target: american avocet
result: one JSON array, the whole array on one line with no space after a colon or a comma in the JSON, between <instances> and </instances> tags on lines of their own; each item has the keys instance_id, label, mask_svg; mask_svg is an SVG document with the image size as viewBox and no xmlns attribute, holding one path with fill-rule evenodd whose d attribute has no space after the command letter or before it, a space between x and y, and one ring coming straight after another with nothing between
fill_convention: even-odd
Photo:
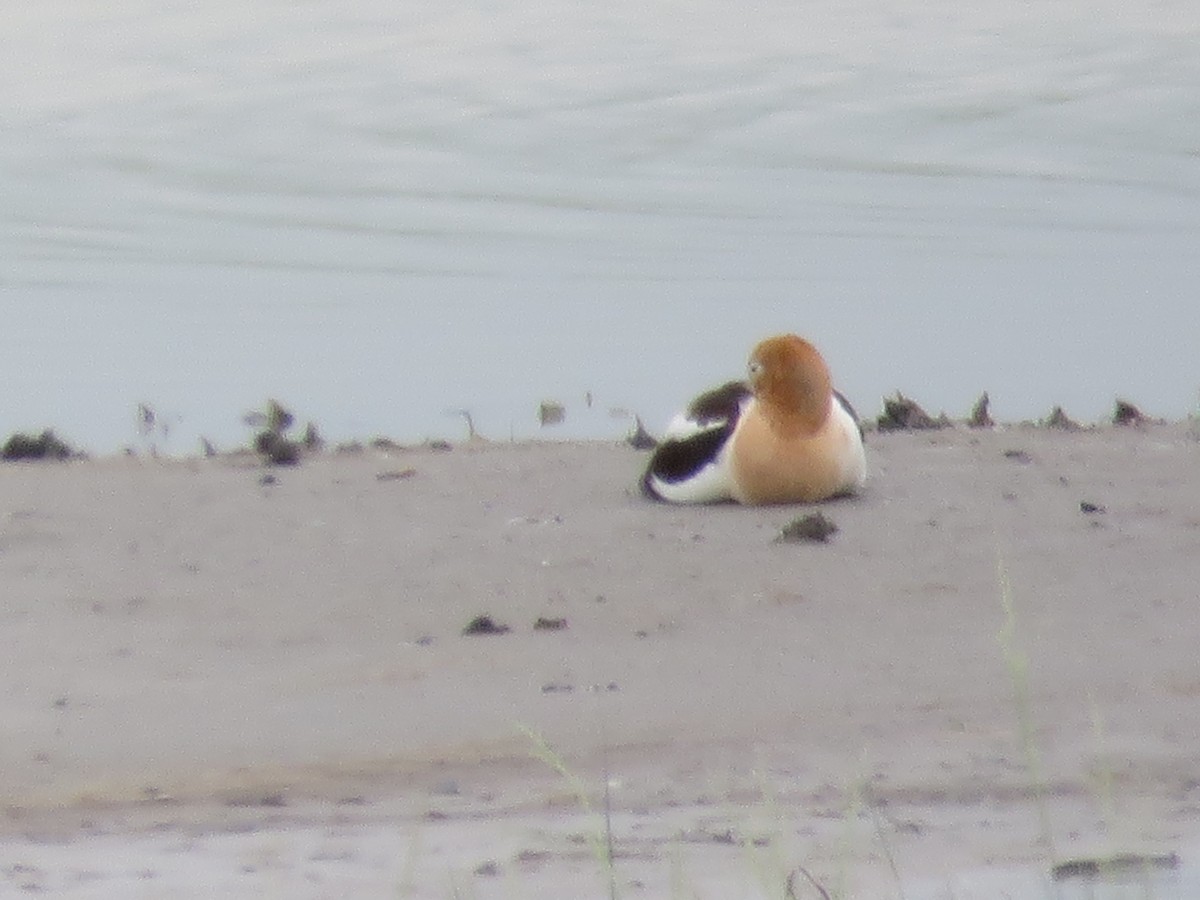
<instances>
[{"instance_id":1,"label":"american avocet","mask_svg":"<svg viewBox=\"0 0 1200 900\"><path fill-rule=\"evenodd\" d=\"M813 502L856 491L865 482L866 468L861 429L851 405L832 386L829 369L814 345L795 335L781 335L759 342L750 356L747 382L730 382L699 397L670 423L642 478L643 491L652 498L674 503L702 503L732 500L747 504Z\"/></svg>"}]
</instances>

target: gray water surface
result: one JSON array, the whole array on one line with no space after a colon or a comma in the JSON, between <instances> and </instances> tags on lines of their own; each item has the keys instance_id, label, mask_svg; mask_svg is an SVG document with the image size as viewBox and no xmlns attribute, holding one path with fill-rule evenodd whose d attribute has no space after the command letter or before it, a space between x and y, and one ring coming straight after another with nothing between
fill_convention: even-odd
<instances>
[{"instance_id":1,"label":"gray water surface","mask_svg":"<svg viewBox=\"0 0 1200 900\"><path fill-rule=\"evenodd\" d=\"M192 452L199 434L226 446L247 439L240 414L275 395L336 439L381 433L404 439L462 434L461 407L492 437L536 435L540 400L566 402L568 420L551 435L619 436L630 423L610 410L634 411L655 427L698 388L740 374L749 346L768 333L796 329L823 347L841 387L867 415L896 388L961 416L985 388L999 419L1042 417L1057 403L1083 421L1105 416L1119 393L1153 414L1178 418L1195 410L1200 389L1200 6L1183 0L1132 5L896 0L773 0L747 8L706 0L677 3L469 0L343 3L214 0L205 4L59 0L8 10L0 42L0 371L0 432L48 425L99 452L136 442L135 404L150 403L173 427L169 449Z\"/></svg>"}]
</instances>

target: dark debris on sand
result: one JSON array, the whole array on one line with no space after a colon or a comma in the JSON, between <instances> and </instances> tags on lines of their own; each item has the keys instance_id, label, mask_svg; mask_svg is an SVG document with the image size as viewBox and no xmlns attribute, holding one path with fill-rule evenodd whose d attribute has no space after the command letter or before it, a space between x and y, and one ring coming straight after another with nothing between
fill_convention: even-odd
<instances>
[{"instance_id":1,"label":"dark debris on sand","mask_svg":"<svg viewBox=\"0 0 1200 900\"><path fill-rule=\"evenodd\" d=\"M627 438L627 443L635 449L640 450L652 450L658 446L658 441L646 430L640 417L635 417L635 430L631 432Z\"/></svg>"},{"instance_id":2,"label":"dark debris on sand","mask_svg":"<svg viewBox=\"0 0 1200 900\"><path fill-rule=\"evenodd\" d=\"M884 410L877 418L877 428L881 431L908 430L930 430L946 428L952 425L948 417L943 413L936 419L932 417L916 402L897 391L895 398L884 398Z\"/></svg>"},{"instance_id":3,"label":"dark debris on sand","mask_svg":"<svg viewBox=\"0 0 1200 900\"><path fill-rule=\"evenodd\" d=\"M479 615L470 621L461 633L465 636L488 635L501 635L510 632L509 626L497 623L488 615Z\"/></svg>"},{"instance_id":4,"label":"dark debris on sand","mask_svg":"<svg viewBox=\"0 0 1200 900\"><path fill-rule=\"evenodd\" d=\"M270 465L295 465L300 461L302 447L301 443L271 431L262 431L255 436L255 449Z\"/></svg>"},{"instance_id":5,"label":"dark debris on sand","mask_svg":"<svg viewBox=\"0 0 1200 900\"><path fill-rule=\"evenodd\" d=\"M1112 423L1117 426L1138 425L1144 424L1150 421L1135 405L1125 400L1118 398L1115 402Z\"/></svg>"},{"instance_id":6,"label":"dark debris on sand","mask_svg":"<svg viewBox=\"0 0 1200 900\"><path fill-rule=\"evenodd\" d=\"M254 448L269 465L286 466L298 464L304 451L316 452L323 446L323 442L314 423L309 422L300 440L290 438L288 433L295 421L293 414L273 398L267 401L265 412L254 411L243 417L246 424L259 429L254 438Z\"/></svg>"},{"instance_id":7,"label":"dark debris on sand","mask_svg":"<svg viewBox=\"0 0 1200 900\"><path fill-rule=\"evenodd\" d=\"M417 472L415 468L410 467L404 469L383 471L375 474L375 480L379 482L384 482L410 479L416 476Z\"/></svg>"},{"instance_id":8,"label":"dark debris on sand","mask_svg":"<svg viewBox=\"0 0 1200 900\"><path fill-rule=\"evenodd\" d=\"M1080 430L1081 426L1067 415L1061 406L1056 405L1049 416L1042 423L1043 427L1055 429L1071 431Z\"/></svg>"},{"instance_id":9,"label":"dark debris on sand","mask_svg":"<svg viewBox=\"0 0 1200 900\"><path fill-rule=\"evenodd\" d=\"M1120 853L1109 857L1068 859L1053 866L1051 870L1053 880L1110 878L1132 875L1142 878L1148 871L1155 870L1164 871L1177 869L1180 864L1180 857L1174 852L1165 854Z\"/></svg>"},{"instance_id":10,"label":"dark debris on sand","mask_svg":"<svg viewBox=\"0 0 1200 900\"><path fill-rule=\"evenodd\" d=\"M990 401L988 393L985 390L977 401L973 408L970 416L967 422L968 427L973 429L988 428L994 427L995 423L989 413L989 405Z\"/></svg>"},{"instance_id":11,"label":"dark debris on sand","mask_svg":"<svg viewBox=\"0 0 1200 900\"><path fill-rule=\"evenodd\" d=\"M797 517L783 527L773 542L777 543L788 543L809 542L824 543L840 529L820 511Z\"/></svg>"},{"instance_id":12,"label":"dark debris on sand","mask_svg":"<svg viewBox=\"0 0 1200 900\"><path fill-rule=\"evenodd\" d=\"M0 450L0 459L7 461L30 460L65 460L82 456L82 454L75 450L55 435L52 429L47 429L37 436L21 433L13 433Z\"/></svg>"}]
</instances>

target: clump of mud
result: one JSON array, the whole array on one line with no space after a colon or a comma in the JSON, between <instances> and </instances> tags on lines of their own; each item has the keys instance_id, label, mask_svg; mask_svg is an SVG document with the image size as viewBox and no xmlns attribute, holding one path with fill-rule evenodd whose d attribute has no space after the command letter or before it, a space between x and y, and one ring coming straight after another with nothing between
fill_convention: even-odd
<instances>
[{"instance_id":1,"label":"clump of mud","mask_svg":"<svg viewBox=\"0 0 1200 900\"><path fill-rule=\"evenodd\" d=\"M244 421L250 426L258 429L253 441L254 448L269 465L296 465L301 459L304 452L318 452L324 443L314 423L308 423L302 436L298 439L291 438L288 433L295 421L293 414L274 399L269 399L264 411L254 411L244 416Z\"/></svg>"},{"instance_id":2,"label":"clump of mud","mask_svg":"<svg viewBox=\"0 0 1200 900\"><path fill-rule=\"evenodd\" d=\"M795 518L781 529L780 533L775 539L774 543L792 543L805 542L826 543L830 537L839 530L837 525L820 512L816 512Z\"/></svg>"},{"instance_id":3,"label":"clump of mud","mask_svg":"<svg viewBox=\"0 0 1200 900\"><path fill-rule=\"evenodd\" d=\"M463 628L462 633L465 636L494 635L501 635L510 632L509 626L497 623L488 615L478 615Z\"/></svg>"},{"instance_id":4,"label":"clump of mud","mask_svg":"<svg viewBox=\"0 0 1200 900\"><path fill-rule=\"evenodd\" d=\"M52 429L46 429L38 435L31 435L23 433L15 433L11 435L0 450L0 459L7 461L30 460L65 460L82 456L80 452L76 450L55 435Z\"/></svg>"},{"instance_id":5,"label":"clump of mud","mask_svg":"<svg viewBox=\"0 0 1200 900\"><path fill-rule=\"evenodd\" d=\"M1152 421L1131 402L1118 398L1115 402L1112 424L1120 426L1135 425L1141 425Z\"/></svg>"},{"instance_id":6,"label":"clump of mud","mask_svg":"<svg viewBox=\"0 0 1200 900\"><path fill-rule=\"evenodd\" d=\"M898 392L894 398L884 398L884 411L878 416L876 424L879 431L910 430L932 430L951 427L952 423L943 412L936 419L928 414L917 402Z\"/></svg>"}]
</instances>

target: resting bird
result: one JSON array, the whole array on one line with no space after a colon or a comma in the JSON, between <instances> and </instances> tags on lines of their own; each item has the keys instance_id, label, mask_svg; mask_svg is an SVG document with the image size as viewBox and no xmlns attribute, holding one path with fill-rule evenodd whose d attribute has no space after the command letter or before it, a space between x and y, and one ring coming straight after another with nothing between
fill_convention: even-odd
<instances>
[{"instance_id":1,"label":"resting bird","mask_svg":"<svg viewBox=\"0 0 1200 900\"><path fill-rule=\"evenodd\" d=\"M857 491L865 482L866 466L861 430L852 407L832 386L829 370L818 350L805 339L789 334L764 339L750 354L747 382L730 382L700 396L670 423L642 478L642 491L653 499L676 503L708 503L732 500L745 504L813 502Z\"/></svg>"}]
</instances>

